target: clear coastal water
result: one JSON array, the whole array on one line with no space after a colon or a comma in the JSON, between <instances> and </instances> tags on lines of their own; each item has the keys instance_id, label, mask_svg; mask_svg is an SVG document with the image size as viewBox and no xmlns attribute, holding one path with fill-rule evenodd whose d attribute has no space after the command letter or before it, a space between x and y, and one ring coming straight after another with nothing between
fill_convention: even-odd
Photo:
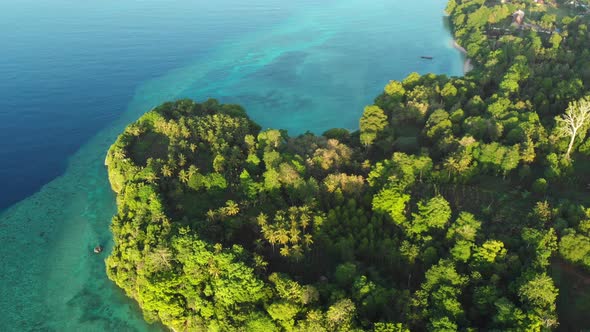
<instances>
[{"instance_id":1,"label":"clear coastal water","mask_svg":"<svg viewBox=\"0 0 590 332\"><path fill-rule=\"evenodd\" d=\"M167 1L163 0L79 2L71 0L36 1L22 0L14 3L0 2L0 208L7 207L0 215L0 331L138 331L159 330L159 326L147 326L137 309L105 276L103 258L90 253L93 246L101 242L109 251L111 242L108 226L115 209L114 197L109 188L103 163L106 150L124 126L152 107L166 100L183 97L200 99L212 97L245 105L251 117L265 127L287 128L292 135L310 130L318 133L332 127L356 128L363 106L371 102L389 79L400 79L413 71L461 75L462 57L451 45L450 36L443 23L444 0L417 0L410 2L398 0L305 0L294 2L270 0ZM434 61L420 60L421 55L434 56Z\"/></svg>"}]
</instances>

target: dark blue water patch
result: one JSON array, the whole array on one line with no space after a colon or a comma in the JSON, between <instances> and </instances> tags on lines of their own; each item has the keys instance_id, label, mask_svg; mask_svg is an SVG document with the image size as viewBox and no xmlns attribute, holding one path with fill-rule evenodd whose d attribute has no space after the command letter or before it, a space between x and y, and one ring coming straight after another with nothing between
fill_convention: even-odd
<instances>
[{"instance_id":1,"label":"dark blue water patch","mask_svg":"<svg viewBox=\"0 0 590 332\"><path fill-rule=\"evenodd\" d=\"M270 63L248 76L247 79L258 80L268 80L269 82L273 82L279 85L287 86L295 83L299 76L298 72L302 64L303 66L308 55L306 52L298 51L284 53Z\"/></svg>"},{"instance_id":2,"label":"dark blue water patch","mask_svg":"<svg viewBox=\"0 0 590 332\"><path fill-rule=\"evenodd\" d=\"M272 116L282 112L289 112L290 114L294 114L308 110L313 104L313 99L296 94L289 93L287 89L283 90L276 89L263 94L236 95L234 96L221 96L221 98L224 102L245 105L256 105L267 112L261 117L272 117Z\"/></svg>"}]
</instances>

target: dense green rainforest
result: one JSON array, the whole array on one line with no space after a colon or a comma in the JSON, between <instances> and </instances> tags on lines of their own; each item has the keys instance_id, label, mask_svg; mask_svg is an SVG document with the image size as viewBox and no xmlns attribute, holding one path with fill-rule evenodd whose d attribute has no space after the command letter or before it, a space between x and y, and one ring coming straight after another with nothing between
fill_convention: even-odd
<instances>
[{"instance_id":1,"label":"dense green rainforest","mask_svg":"<svg viewBox=\"0 0 590 332\"><path fill-rule=\"evenodd\" d=\"M147 320L160 321L176 331L512 331L577 330L590 327L587 317L590 289L571 285L590 280L590 142L586 135L590 119L590 37L586 2L450 0L447 9L456 39L466 49L476 68L464 77L410 74L402 81L391 81L361 116L359 132L332 129L319 136L308 133L294 138L280 130L261 130L240 106L182 100L162 104L126 128L108 152L107 161L112 188L117 192L118 212L112 222L115 246L107 261L108 276L141 306Z\"/></svg>"}]
</instances>

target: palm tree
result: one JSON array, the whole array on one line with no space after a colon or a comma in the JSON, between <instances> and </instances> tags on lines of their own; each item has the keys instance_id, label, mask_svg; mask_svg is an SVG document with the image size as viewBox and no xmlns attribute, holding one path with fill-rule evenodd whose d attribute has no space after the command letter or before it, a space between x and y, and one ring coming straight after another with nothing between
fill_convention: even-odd
<instances>
[{"instance_id":1,"label":"palm tree","mask_svg":"<svg viewBox=\"0 0 590 332\"><path fill-rule=\"evenodd\" d=\"M114 150L113 154L115 158L115 159L122 160L126 158L126 154L124 150L119 148Z\"/></svg>"},{"instance_id":2,"label":"palm tree","mask_svg":"<svg viewBox=\"0 0 590 332\"><path fill-rule=\"evenodd\" d=\"M185 137L185 139L190 137L191 135L190 130L184 125L182 125L181 130L181 134L184 139Z\"/></svg>"},{"instance_id":3,"label":"palm tree","mask_svg":"<svg viewBox=\"0 0 590 332\"><path fill-rule=\"evenodd\" d=\"M285 246L280 249L280 254L283 256L288 257L290 254L290 248L287 246Z\"/></svg>"},{"instance_id":4,"label":"palm tree","mask_svg":"<svg viewBox=\"0 0 590 332\"><path fill-rule=\"evenodd\" d=\"M262 272L265 271L268 265L268 261L267 263L262 256L254 254L254 260L255 266L257 270Z\"/></svg>"},{"instance_id":5,"label":"palm tree","mask_svg":"<svg viewBox=\"0 0 590 332\"><path fill-rule=\"evenodd\" d=\"M310 221L310 217L306 214L304 214L300 217L300 221L301 227L303 228L304 232L305 230L309 225Z\"/></svg>"},{"instance_id":6,"label":"palm tree","mask_svg":"<svg viewBox=\"0 0 590 332\"><path fill-rule=\"evenodd\" d=\"M186 172L183 168L179 173L179 178L182 183L187 183L189 181L189 177L188 172Z\"/></svg>"},{"instance_id":7,"label":"palm tree","mask_svg":"<svg viewBox=\"0 0 590 332\"><path fill-rule=\"evenodd\" d=\"M278 238L277 237L276 232L269 231L267 235L268 236L264 236L271 245L273 251L274 253L274 248L276 243L278 242Z\"/></svg>"},{"instance_id":8,"label":"palm tree","mask_svg":"<svg viewBox=\"0 0 590 332\"><path fill-rule=\"evenodd\" d=\"M290 254L293 258L294 256L296 260L301 260L299 259L303 258L303 251L300 245L297 244L292 246Z\"/></svg>"},{"instance_id":9,"label":"palm tree","mask_svg":"<svg viewBox=\"0 0 590 332\"><path fill-rule=\"evenodd\" d=\"M262 240L262 239L259 238L254 241L254 245L257 251L259 251L263 249L264 248L264 244ZM263 237L267 238L266 236Z\"/></svg>"},{"instance_id":10,"label":"palm tree","mask_svg":"<svg viewBox=\"0 0 590 332\"><path fill-rule=\"evenodd\" d=\"M217 213L213 210L211 209L207 211L206 215L208 220L211 221L211 222L216 220L217 218Z\"/></svg>"},{"instance_id":11,"label":"palm tree","mask_svg":"<svg viewBox=\"0 0 590 332\"><path fill-rule=\"evenodd\" d=\"M170 166L166 164L164 166L163 164L161 171L163 176L168 177L172 176L172 170Z\"/></svg>"},{"instance_id":12,"label":"palm tree","mask_svg":"<svg viewBox=\"0 0 590 332\"><path fill-rule=\"evenodd\" d=\"M287 230L281 228L280 230L279 228L275 234L277 238L279 244L284 245L285 245L289 242L290 238Z\"/></svg>"},{"instance_id":13,"label":"palm tree","mask_svg":"<svg viewBox=\"0 0 590 332\"><path fill-rule=\"evenodd\" d=\"M298 228L296 227L292 227L290 231L290 241L292 244L296 244L300 242L300 232ZM293 226L295 226L294 224Z\"/></svg>"},{"instance_id":14,"label":"palm tree","mask_svg":"<svg viewBox=\"0 0 590 332\"><path fill-rule=\"evenodd\" d=\"M146 181L150 183L155 183L159 178L155 172L148 172L145 176Z\"/></svg>"},{"instance_id":15,"label":"palm tree","mask_svg":"<svg viewBox=\"0 0 590 332\"><path fill-rule=\"evenodd\" d=\"M224 210L227 216L234 216L238 214L240 210L238 204L236 203L232 200L228 200L226 203L226 208L225 206Z\"/></svg>"},{"instance_id":16,"label":"palm tree","mask_svg":"<svg viewBox=\"0 0 590 332\"><path fill-rule=\"evenodd\" d=\"M268 218L264 213L260 213L256 219L257 223L262 227L262 226L267 224L267 218Z\"/></svg>"},{"instance_id":17,"label":"palm tree","mask_svg":"<svg viewBox=\"0 0 590 332\"><path fill-rule=\"evenodd\" d=\"M179 166L183 167L186 163L186 158L184 154L180 153L179 156Z\"/></svg>"},{"instance_id":18,"label":"palm tree","mask_svg":"<svg viewBox=\"0 0 590 332\"><path fill-rule=\"evenodd\" d=\"M310 247L313 243L312 235L310 234L305 234L304 237L304 244L308 247Z\"/></svg>"},{"instance_id":19,"label":"palm tree","mask_svg":"<svg viewBox=\"0 0 590 332\"><path fill-rule=\"evenodd\" d=\"M136 137L140 135L141 132L140 131L139 127L135 124L130 124L125 130L125 132L130 134L131 135Z\"/></svg>"},{"instance_id":20,"label":"palm tree","mask_svg":"<svg viewBox=\"0 0 590 332\"><path fill-rule=\"evenodd\" d=\"M215 278L218 278L221 273L221 271L217 265L213 258L209 260L208 265L208 273Z\"/></svg>"},{"instance_id":21,"label":"palm tree","mask_svg":"<svg viewBox=\"0 0 590 332\"><path fill-rule=\"evenodd\" d=\"M274 221L275 219L276 224L283 224L285 220L284 215L285 214L281 213L283 211L279 211L275 216Z\"/></svg>"},{"instance_id":22,"label":"palm tree","mask_svg":"<svg viewBox=\"0 0 590 332\"><path fill-rule=\"evenodd\" d=\"M197 173L199 169L197 168L193 165L192 164L189 168L188 173L189 178L196 174Z\"/></svg>"}]
</instances>

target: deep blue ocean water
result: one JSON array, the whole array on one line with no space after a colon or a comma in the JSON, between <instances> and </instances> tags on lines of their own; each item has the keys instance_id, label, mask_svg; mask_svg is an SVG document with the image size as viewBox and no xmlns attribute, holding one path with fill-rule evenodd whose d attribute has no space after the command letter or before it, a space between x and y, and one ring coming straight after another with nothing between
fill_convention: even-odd
<instances>
[{"instance_id":1,"label":"deep blue ocean water","mask_svg":"<svg viewBox=\"0 0 590 332\"><path fill-rule=\"evenodd\" d=\"M98 242L110 247L109 222L115 210L114 196L109 188L103 163L106 150L124 126L163 101L183 97L201 100L209 97L244 105L253 119L265 127L286 128L293 135L308 130L318 133L333 127L356 128L364 105L368 105L390 79L401 79L412 71L462 75L462 57L451 45L451 38L443 19L444 0L364 0L255 0L179 1L159 0L126 1L20 0L14 2L0 1L0 185L0 281L0 331L141 331L159 328L145 324L134 303L130 301L105 277L103 258L90 253ZM419 59L421 55L434 56L432 61Z\"/></svg>"}]
</instances>

